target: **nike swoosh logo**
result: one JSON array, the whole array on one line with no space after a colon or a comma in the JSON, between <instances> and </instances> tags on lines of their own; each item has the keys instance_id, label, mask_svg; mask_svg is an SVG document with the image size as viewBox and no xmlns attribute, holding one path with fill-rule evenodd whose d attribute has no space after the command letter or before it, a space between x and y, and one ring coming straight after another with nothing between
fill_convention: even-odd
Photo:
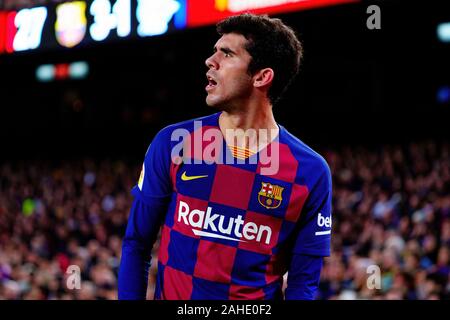
<instances>
[{"instance_id":1,"label":"nike swoosh logo","mask_svg":"<svg viewBox=\"0 0 450 320\"><path fill-rule=\"evenodd\" d=\"M208 177L208 175L189 176L186 175L186 171L184 171L181 177L182 180L184 181L188 181L197 179L204 178Z\"/></svg>"}]
</instances>

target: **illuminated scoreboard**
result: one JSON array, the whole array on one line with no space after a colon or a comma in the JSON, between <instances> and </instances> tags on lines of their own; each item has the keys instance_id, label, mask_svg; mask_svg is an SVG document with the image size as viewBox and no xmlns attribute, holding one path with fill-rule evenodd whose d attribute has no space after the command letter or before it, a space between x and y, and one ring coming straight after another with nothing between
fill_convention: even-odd
<instances>
[{"instance_id":1,"label":"illuminated scoreboard","mask_svg":"<svg viewBox=\"0 0 450 320\"><path fill-rule=\"evenodd\" d=\"M182 29L186 27L185 9L186 1L164 0L93 0L91 1L74 1L53 5L22 9L17 11L0 12L0 53L7 53L44 48L66 47L70 48L85 43L99 42L114 39L133 37L144 37L164 34L170 29Z\"/></svg>"},{"instance_id":2,"label":"illuminated scoreboard","mask_svg":"<svg viewBox=\"0 0 450 320\"><path fill-rule=\"evenodd\" d=\"M0 54L31 50L45 49L63 47L70 48L98 42L131 38L147 37L164 34L171 31L184 29L190 27L212 24L228 16L245 12L264 13L278 13L344 3L356 2L358 0L83 0L22 9L15 11L0 11Z\"/></svg>"}]
</instances>

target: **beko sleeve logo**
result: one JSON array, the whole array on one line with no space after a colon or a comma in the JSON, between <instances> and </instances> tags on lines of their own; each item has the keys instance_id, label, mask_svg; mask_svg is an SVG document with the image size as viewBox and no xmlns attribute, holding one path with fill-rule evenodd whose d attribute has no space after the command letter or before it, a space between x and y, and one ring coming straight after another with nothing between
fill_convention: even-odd
<instances>
[{"instance_id":1,"label":"beko sleeve logo","mask_svg":"<svg viewBox=\"0 0 450 320\"><path fill-rule=\"evenodd\" d=\"M323 231L319 231L315 232L315 235L324 235L331 234L332 221L331 217L324 217L321 212L319 212L317 218L317 223L318 227L322 228L325 227L331 229L329 230Z\"/></svg>"}]
</instances>

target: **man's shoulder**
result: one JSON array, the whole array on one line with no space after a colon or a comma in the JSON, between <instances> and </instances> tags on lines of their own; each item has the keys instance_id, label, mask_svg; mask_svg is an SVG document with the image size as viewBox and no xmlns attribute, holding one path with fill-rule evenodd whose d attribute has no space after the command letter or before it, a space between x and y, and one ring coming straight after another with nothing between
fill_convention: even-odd
<instances>
[{"instance_id":1,"label":"man's shoulder","mask_svg":"<svg viewBox=\"0 0 450 320\"><path fill-rule=\"evenodd\" d=\"M220 113L216 113L210 115L187 120L166 126L157 132L148 146L146 153L146 159L154 159L155 153L167 161L171 161L168 155L172 153L174 147L182 141L193 132L201 127L210 126L216 126Z\"/></svg>"},{"instance_id":2,"label":"man's shoulder","mask_svg":"<svg viewBox=\"0 0 450 320\"><path fill-rule=\"evenodd\" d=\"M289 148L293 156L302 167L307 167L311 170L313 170L317 173L324 174L330 174L330 169L328 164L324 157L318 152L304 142L299 138L291 133L282 126L283 134L280 139L280 143L286 144Z\"/></svg>"}]
</instances>

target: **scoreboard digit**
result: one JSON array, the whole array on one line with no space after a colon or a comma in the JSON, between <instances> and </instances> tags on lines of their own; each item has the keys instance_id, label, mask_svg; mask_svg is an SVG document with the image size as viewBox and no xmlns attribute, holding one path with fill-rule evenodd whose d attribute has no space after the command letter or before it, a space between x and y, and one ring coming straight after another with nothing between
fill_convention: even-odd
<instances>
[{"instance_id":1,"label":"scoreboard digit","mask_svg":"<svg viewBox=\"0 0 450 320\"><path fill-rule=\"evenodd\" d=\"M15 26L17 29L13 42L13 47L14 51L22 51L26 50L35 49L40 45L42 36L42 32L43 28L47 15L47 8L43 7L37 7L29 9L23 9L19 11L15 17L14 22Z\"/></svg>"},{"instance_id":2,"label":"scoreboard digit","mask_svg":"<svg viewBox=\"0 0 450 320\"><path fill-rule=\"evenodd\" d=\"M90 28L90 34L93 40L97 41L101 41L105 40L113 29L116 29L117 35L120 37L125 37L129 35L131 31L131 9L130 0L117 0L111 8L110 0L94 0L90 7L90 14L94 17L94 22Z\"/></svg>"}]
</instances>

